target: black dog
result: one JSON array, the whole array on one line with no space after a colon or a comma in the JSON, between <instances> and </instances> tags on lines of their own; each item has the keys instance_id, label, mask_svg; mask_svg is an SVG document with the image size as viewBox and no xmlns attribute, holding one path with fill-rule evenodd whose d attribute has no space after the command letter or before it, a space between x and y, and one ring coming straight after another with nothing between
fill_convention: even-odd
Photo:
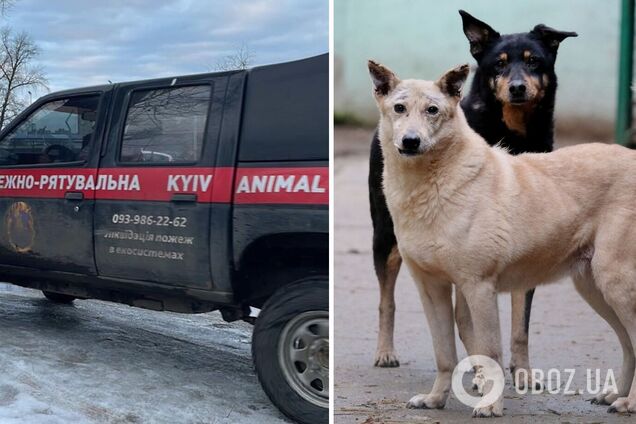
<instances>
[{"instance_id":1,"label":"black dog","mask_svg":"<svg viewBox=\"0 0 636 424\"><path fill-rule=\"evenodd\" d=\"M498 144L505 147L513 154L528 152L550 152L553 146L553 113L557 82L554 66L560 42L569 37L576 37L577 33L558 31L541 24L526 33L502 35L485 23L460 10L464 32L470 43L470 51L478 65L469 93L460 103L470 126L492 145ZM374 232L373 239L374 264L380 287L380 328L375 365L383 367L399 366L393 343L394 317L394 288L401 261L397 248L392 219L387 208L382 186L383 159L379 140L376 133L372 141L370 158L369 195ZM512 352L511 369L516 367L529 369L527 340L531 304L534 290L530 290L524 295L513 294ZM466 344L459 321L465 322L465 318L456 314L460 336Z\"/></svg>"}]
</instances>

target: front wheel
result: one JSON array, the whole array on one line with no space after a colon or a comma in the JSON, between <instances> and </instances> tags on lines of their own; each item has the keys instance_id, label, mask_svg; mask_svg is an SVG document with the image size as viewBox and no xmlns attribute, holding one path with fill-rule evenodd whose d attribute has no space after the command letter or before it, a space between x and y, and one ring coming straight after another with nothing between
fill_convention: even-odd
<instances>
[{"instance_id":1,"label":"front wheel","mask_svg":"<svg viewBox=\"0 0 636 424\"><path fill-rule=\"evenodd\" d=\"M308 424L328 423L329 400L329 296L328 279L324 277L314 277L302 280L279 289L264 305L254 327L252 353L258 377L266 393L274 404L286 415L299 423Z\"/></svg>"}]
</instances>

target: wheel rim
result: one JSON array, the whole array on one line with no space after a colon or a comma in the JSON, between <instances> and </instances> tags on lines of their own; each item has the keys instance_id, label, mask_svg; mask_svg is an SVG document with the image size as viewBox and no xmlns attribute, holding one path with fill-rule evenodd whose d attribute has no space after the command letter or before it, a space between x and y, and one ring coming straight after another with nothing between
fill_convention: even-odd
<instances>
[{"instance_id":1,"label":"wheel rim","mask_svg":"<svg viewBox=\"0 0 636 424\"><path fill-rule=\"evenodd\" d=\"M288 383L293 390L306 400L317 406L325 408L329 408L329 320L327 311L309 311L295 317L286 324L281 334L279 346L279 362Z\"/></svg>"}]
</instances>

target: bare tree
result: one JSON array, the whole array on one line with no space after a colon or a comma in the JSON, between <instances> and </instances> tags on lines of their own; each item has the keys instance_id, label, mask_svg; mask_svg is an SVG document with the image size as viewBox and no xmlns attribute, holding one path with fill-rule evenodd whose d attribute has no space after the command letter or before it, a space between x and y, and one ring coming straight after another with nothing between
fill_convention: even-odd
<instances>
[{"instance_id":1,"label":"bare tree","mask_svg":"<svg viewBox=\"0 0 636 424\"><path fill-rule=\"evenodd\" d=\"M47 81L41 67L32 63L39 53L38 47L26 32L14 34L10 28L4 28L0 33L0 129L27 105L23 95L30 89L47 88Z\"/></svg>"},{"instance_id":2,"label":"bare tree","mask_svg":"<svg viewBox=\"0 0 636 424\"><path fill-rule=\"evenodd\" d=\"M247 44L242 44L234 53L223 57L217 61L213 70L222 71L241 70L246 69L252 64L254 55Z\"/></svg>"},{"instance_id":3,"label":"bare tree","mask_svg":"<svg viewBox=\"0 0 636 424\"><path fill-rule=\"evenodd\" d=\"M0 0L0 15L5 16L12 7L13 7L17 0Z\"/></svg>"}]
</instances>

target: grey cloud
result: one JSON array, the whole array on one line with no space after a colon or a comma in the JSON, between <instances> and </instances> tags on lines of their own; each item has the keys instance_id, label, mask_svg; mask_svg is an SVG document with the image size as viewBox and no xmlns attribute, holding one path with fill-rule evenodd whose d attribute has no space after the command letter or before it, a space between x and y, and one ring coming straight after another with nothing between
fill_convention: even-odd
<instances>
[{"instance_id":1,"label":"grey cloud","mask_svg":"<svg viewBox=\"0 0 636 424\"><path fill-rule=\"evenodd\" d=\"M192 73L207 72L223 56L230 54L243 44L247 44L253 53L256 64L274 63L318 54L328 51L328 0L322 0L177 0L111 0L103 2L88 2L84 0L20 0L4 20L15 29L28 31L42 50L40 61L48 76L51 89L55 90L102 83Z\"/></svg>"}]
</instances>

